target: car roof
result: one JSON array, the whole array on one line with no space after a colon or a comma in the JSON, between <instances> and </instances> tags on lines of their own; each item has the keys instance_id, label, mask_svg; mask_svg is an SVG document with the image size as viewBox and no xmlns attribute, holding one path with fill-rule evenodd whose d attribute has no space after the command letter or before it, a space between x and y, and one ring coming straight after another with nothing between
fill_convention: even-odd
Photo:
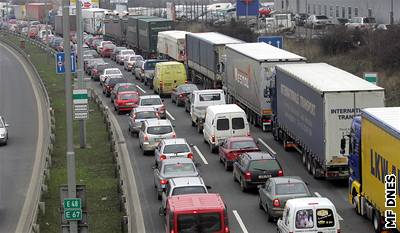
<instances>
[{"instance_id":1,"label":"car roof","mask_svg":"<svg viewBox=\"0 0 400 233\"><path fill-rule=\"evenodd\" d=\"M305 183L299 176L285 176L281 177L274 177L268 178L272 181L277 184L288 183L302 183L306 184Z\"/></svg>"},{"instance_id":2,"label":"car roof","mask_svg":"<svg viewBox=\"0 0 400 233\"><path fill-rule=\"evenodd\" d=\"M209 193L207 194L191 194L179 195L173 196L168 198L169 205L172 211L172 212L183 211L207 210L221 210L225 209L225 205L220 195L216 193Z\"/></svg>"},{"instance_id":3,"label":"car roof","mask_svg":"<svg viewBox=\"0 0 400 233\"><path fill-rule=\"evenodd\" d=\"M221 89L208 89L204 90L197 90L193 91L193 94L200 93L198 94L207 93L220 93L222 92L223 94L223 90Z\"/></svg>"},{"instance_id":4,"label":"car roof","mask_svg":"<svg viewBox=\"0 0 400 233\"><path fill-rule=\"evenodd\" d=\"M247 152L242 154L247 157L251 160L257 160L270 159L274 159L274 160L276 159L275 156L273 156L269 153L265 151L261 151L257 152Z\"/></svg>"},{"instance_id":5,"label":"car roof","mask_svg":"<svg viewBox=\"0 0 400 233\"><path fill-rule=\"evenodd\" d=\"M163 160L161 162L162 165L174 164L183 163L189 163L194 164L192 159L188 158L180 157L176 158L171 158Z\"/></svg>"},{"instance_id":6,"label":"car roof","mask_svg":"<svg viewBox=\"0 0 400 233\"><path fill-rule=\"evenodd\" d=\"M205 186L203 179L200 177L179 177L177 178L173 178L169 181L172 186L177 187L194 186Z\"/></svg>"},{"instance_id":7,"label":"car roof","mask_svg":"<svg viewBox=\"0 0 400 233\"><path fill-rule=\"evenodd\" d=\"M304 197L306 198L301 198L289 199L286 203L286 205L291 205L296 208L296 207L300 207L316 205L332 206L334 207L333 203L327 198L323 197Z\"/></svg>"},{"instance_id":8,"label":"car roof","mask_svg":"<svg viewBox=\"0 0 400 233\"><path fill-rule=\"evenodd\" d=\"M148 126L161 126L166 125L170 126L172 125L170 121L167 119L148 119L144 122L146 122Z\"/></svg>"},{"instance_id":9,"label":"car roof","mask_svg":"<svg viewBox=\"0 0 400 233\"><path fill-rule=\"evenodd\" d=\"M161 99L162 98L158 95L144 95L140 96L140 99L146 99L157 98Z\"/></svg>"},{"instance_id":10,"label":"car roof","mask_svg":"<svg viewBox=\"0 0 400 233\"><path fill-rule=\"evenodd\" d=\"M182 138L175 138L173 139L165 139L161 140L163 141L165 145L183 144L187 144L186 139Z\"/></svg>"}]
</instances>

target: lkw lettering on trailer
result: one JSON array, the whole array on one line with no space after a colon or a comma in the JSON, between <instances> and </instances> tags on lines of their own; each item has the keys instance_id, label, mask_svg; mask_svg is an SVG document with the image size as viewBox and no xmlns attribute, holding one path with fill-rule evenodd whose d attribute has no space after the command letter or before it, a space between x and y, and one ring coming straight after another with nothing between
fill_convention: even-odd
<instances>
[{"instance_id":1,"label":"lkw lettering on trailer","mask_svg":"<svg viewBox=\"0 0 400 233\"><path fill-rule=\"evenodd\" d=\"M389 174L388 172L389 166L390 165L388 160L382 155L372 149L370 149L370 169L371 175L375 177L383 184L384 184L385 180L385 176ZM399 183L400 171L395 165L391 165L392 174L396 174L397 180L397 196L399 196L400 198L400 188L398 184Z\"/></svg>"}]
</instances>

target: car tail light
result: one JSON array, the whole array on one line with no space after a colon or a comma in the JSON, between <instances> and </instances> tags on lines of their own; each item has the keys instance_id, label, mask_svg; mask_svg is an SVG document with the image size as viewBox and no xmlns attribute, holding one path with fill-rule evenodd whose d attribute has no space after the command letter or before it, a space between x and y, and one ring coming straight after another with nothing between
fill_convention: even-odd
<instances>
[{"instance_id":1,"label":"car tail light","mask_svg":"<svg viewBox=\"0 0 400 233\"><path fill-rule=\"evenodd\" d=\"M166 158L166 156L162 154L160 157L160 160L165 160Z\"/></svg>"},{"instance_id":2,"label":"car tail light","mask_svg":"<svg viewBox=\"0 0 400 233\"><path fill-rule=\"evenodd\" d=\"M148 141L149 139L147 135L144 135L144 141Z\"/></svg>"},{"instance_id":3,"label":"car tail light","mask_svg":"<svg viewBox=\"0 0 400 233\"><path fill-rule=\"evenodd\" d=\"M265 123L271 123L273 121L270 119L263 119L262 122Z\"/></svg>"},{"instance_id":4,"label":"car tail light","mask_svg":"<svg viewBox=\"0 0 400 233\"><path fill-rule=\"evenodd\" d=\"M193 159L193 154L191 153L190 152L187 156L187 158L192 159Z\"/></svg>"},{"instance_id":5,"label":"car tail light","mask_svg":"<svg viewBox=\"0 0 400 233\"><path fill-rule=\"evenodd\" d=\"M162 112L160 113L165 112L165 106L161 106L159 109L159 112Z\"/></svg>"},{"instance_id":6,"label":"car tail light","mask_svg":"<svg viewBox=\"0 0 400 233\"><path fill-rule=\"evenodd\" d=\"M248 131L247 136L251 136L251 133L249 132Z\"/></svg>"},{"instance_id":7,"label":"car tail light","mask_svg":"<svg viewBox=\"0 0 400 233\"><path fill-rule=\"evenodd\" d=\"M278 172L278 176L284 176L284 174L282 170L279 170Z\"/></svg>"},{"instance_id":8,"label":"car tail light","mask_svg":"<svg viewBox=\"0 0 400 233\"><path fill-rule=\"evenodd\" d=\"M212 143L215 143L215 137L214 134L211 138Z\"/></svg>"},{"instance_id":9,"label":"car tail light","mask_svg":"<svg viewBox=\"0 0 400 233\"><path fill-rule=\"evenodd\" d=\"M278 199L274 199L273 202L273 206L276 207L280 207L280 200Z\"/></svg>"},{"instance_id":10,"label":"car tail light","mask_svg":"<svg viewBox=\"0 0 400 233\"><path fill-rule=\"evenodd\" d=\"M163 185L167 184L168 182L168 180L160 180L160 184Z\"/></svg>"},{"instance_id":11,"label":"car tail light","mask_svg":"<svg viewBox=\"0 0 400 233\"><path fill-rule=\"evenodd\" d=\"M170 233L174 233L174 230L171 230Z\"/></svg>"},{"instance_id":12,"label":"car tail light","mask_svg":"<svg viewBox=\"0 0 400 233\"><path fill-rule=\"evenodd\" d=\"M174 131L172 134L172 138L176 138L176 133Z\"/></svg>"},{"instance_id":13,"label":"car tail light","mask_svg":"<svg viewBox=\"0 0 400 233\"><path fill-rule=\"evenodd\" d=\"M245 172L244 177L245 180L247 181L251 181L252 175L250 172Z\"/></svg>"},{"instance_id":14,"label":"car tail light","mask_svg":"<svg viewBox=\"0 0 400 233\"><path fill-rule=\"evenodd\" d=\"M227 225L224 229L224 233L229 233L230 231L228 226Z\"/></svg>"}]
</instances>

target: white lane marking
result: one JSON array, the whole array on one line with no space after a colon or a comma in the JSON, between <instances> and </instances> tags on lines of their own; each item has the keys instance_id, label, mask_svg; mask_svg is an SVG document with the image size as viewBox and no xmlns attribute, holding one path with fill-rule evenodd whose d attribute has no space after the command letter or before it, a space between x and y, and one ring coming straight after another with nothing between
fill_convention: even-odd
<instances>
[{"instance_id":1,"label":"white lane marking","mask_svg":"<svg viewBox=\"0 0 400 233\"><path fill-rule=\"evenodd\" d=\"M276 152L265 142L260 138L258 138L258 141L262 143L272 154L276 155Z\"/></svg>"},{"instance_id":2,"label":"white lane marking","mask_svg":"<svg viewBox=\"0 0 400 233\"><path fill-rule=\"evenodd\" d=\"M234 210L232 211L235 217L241 228L243 233L248 233L248 232L240 216L236 210Z\"/></svg>"},{"instance_id":3,"label":"white lane marking","mask_svg":"<svg viewBox=\"0 0 400 233\"><path fill-rule=\"evenodd\" d=\"M144 93L145 93L147 92L138 85L136 85L137 88Z\"/></svg>"},{"instance_id":4,"label":"white lane marking","mask_svg":"<svg viewBox=\"0 0 400 233\"><path fill-rule=\"evenodd\" d=\"M171 120L175 121L175 119L167 110L166 113Z\"/></svg>"},{"instance_id":5,"label":"white lane marking","mask_svg":"<svg viewBox=\"0 0 400 233\"><path fill-rule=\"evenodd\" d=\"M318 197L322 197L318 192L314 192L315 196Z\"/></svg>"},{"instance_id":6,"label":"white lane marking","mask_svg":"<svg viewBox=\"0 0 400 233\"><path fill-rule=\"evenodd\" d=\"M197 153L203 161L203 163L207 165L208 163L208 162L205 158L201 152L198 148L197 146L193 146Z\"/></svg>"},{"instance_id":7,"label":"white lane marking","mask_svg":"<svg viewBox=\"0 0 400 233\"><path fill-rule=\"evenodd\" d=\"M338 219L339 221L343 221L344 219L338 214L337 213Z\"/></svg>"}]
</instances>

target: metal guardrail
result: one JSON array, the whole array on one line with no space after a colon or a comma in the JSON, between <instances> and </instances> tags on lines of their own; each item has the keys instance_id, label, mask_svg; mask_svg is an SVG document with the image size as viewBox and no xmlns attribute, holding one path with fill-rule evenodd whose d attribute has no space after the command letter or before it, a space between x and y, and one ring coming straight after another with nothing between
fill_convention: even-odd
<instances>
[{"instance_id":1,"label":"metal guardrail","mask_svg":"<svg viewBox=\"0 0 400 233\"><path fill-rule=\"evenodd\" d=\"M108 107L103 102L95 91L91 90L91 95L103 115L111 143L111 150L117 163L117 173L119 177L119 186L121 193L121 199L122 209L125 215L123 219L122 224L127 226L128 233L146 233L143 215L135 178L128 151L122 131L118 124L117 120ZM31 43L52 55L56 54L55 50L50 48L45 44L39 41L28 38L19 34L6 31L10 34ZM21 49L16 48L24 54L25 58L29 60L28 56ZM37 223L32 223L32 228L38 228ZM44 83L40 80L43 87L45 89ZM33 231L20 231L23 232L31 232ZM35 211L35 216L37 215L37 211ZM34 231L32 232L38 233L38 231ZM35 68L36 75L38 74ZM46 92L45 91L47 97L47 90Z\"/></svg>"},{"instance_id":2,"label":"metal guardrail","mask_svg":"<svg viewBox=\"0 0 400 233\"><path fill-rule=\"evenodd\" d=\"M40 87L41 99L45 106L46 112L45 117L47 126L43 133L43 141L40 156L35 159L31 179L21 214L17 225L16 232L31 233L39 233L39 225L37 224L37 220L39 209L44 210L44 204L41 200L42 193L47 191L47 187L45 183L46 179L49 175L49 168L51 165L51 155L53 151L53 145L55 138L54 132L55 130L55 121L54 114L46 88L37 70L26 53L13 43L2 36L0 36L0 41L19 53L34 73L36 80ZM1 30L0 35L3 33L14 34L7 31Z\"/></svg>"}]
</instances>

